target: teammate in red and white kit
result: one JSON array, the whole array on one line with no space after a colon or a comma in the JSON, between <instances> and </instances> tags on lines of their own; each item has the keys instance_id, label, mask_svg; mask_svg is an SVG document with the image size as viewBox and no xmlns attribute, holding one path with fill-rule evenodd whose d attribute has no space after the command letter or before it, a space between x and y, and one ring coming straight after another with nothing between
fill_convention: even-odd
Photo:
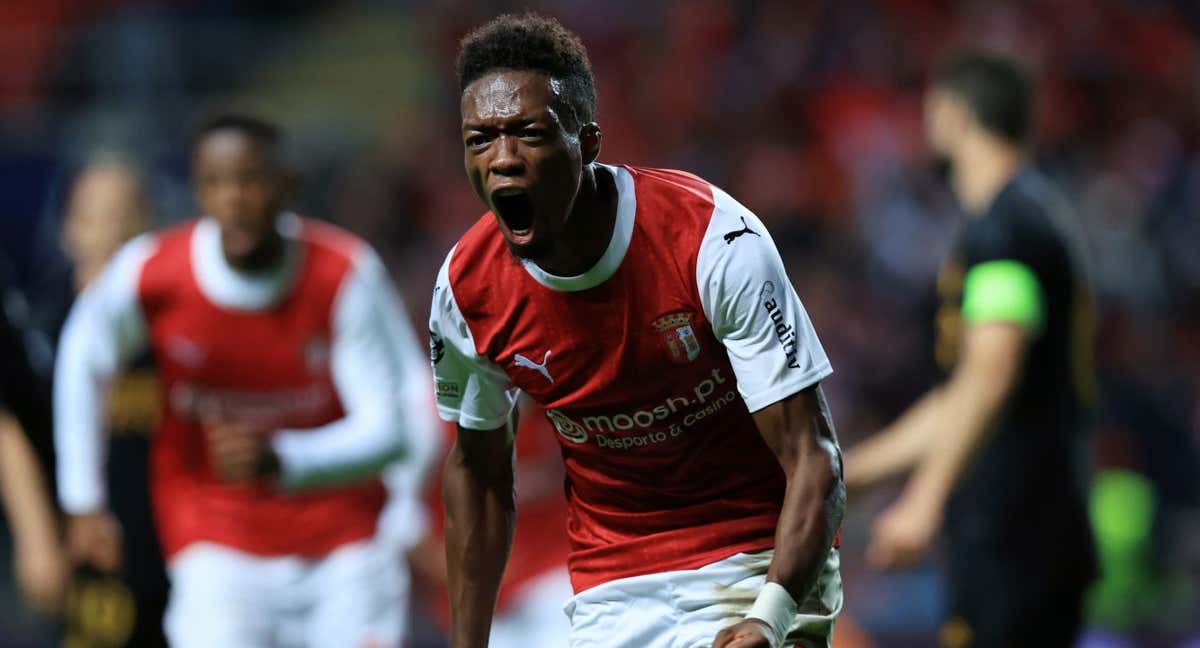
<instances>
[{"instance_id":1,"label":"teammate in red and white kit","mask_svg":"<svg viewBox=\"0 0 1200 648\"><path fill-rule=\"evenodd\" d=\"M844 507L840 454L819 383L832 369L763 223L726 193L689 173L598 164L601 132L594 120L594 84L585 50L577 37L550 18L529 14L497 18L465 37L458 58L466 171L475 191L491 210L461 238L437 276L431 320L431 341L439 414L460 428L444 473L453 647L484 647L511 540L514 505L510 413L519 390L543 406L558 433L565 465L571 576L576 595L567 602L571 646L615 648L827 646L842 599L835 538Z\"/></svg>"},{"instance_id":2,"label":"teammate in red and white kit","mask_svg":"<svg viewBox=\"0 0 1200 648\"><path fill-rule=\"evenodd\" d=\"M164 627L172 646L399 646L408 586L399 555L374 538L386 491L378 476L384 465L437 435L420 351L380 261L368 245L344 231L282 211L286 181L278 161L278 134L274 127L251 117L219 116L203 128L192 152L201 219L129 242L77 301L65 326L56 370L55 421L60 495L73 543L101 554L119 549L119 530L106 508L103 474L105 385L127 359L148 347L152 352L162 387L161 419L151 447L151 495L172 586Z\"/></svg>"}]
</instances>

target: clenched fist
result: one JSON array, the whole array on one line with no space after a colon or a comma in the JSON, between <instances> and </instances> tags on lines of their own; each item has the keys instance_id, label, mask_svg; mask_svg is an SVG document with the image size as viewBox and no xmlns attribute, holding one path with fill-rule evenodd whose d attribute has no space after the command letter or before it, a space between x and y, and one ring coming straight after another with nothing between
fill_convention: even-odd
<instances>
[{"instance_id":1,"label":"clenched fist","mask_svg":"<svg viewBox=\"0 0 1200 648\"><path fill-rule=\"evenodd\" d=\"M765 622L755 619L746 619L721 631L717 636L711 648L772 648L772 643L769 637L772 632Z\"/></svg>"},{"instance_id":2,"label":"clenched fist","mask_svg":"<svg viewBox=\"0 0 1200 648\"><path fill-rule=\"evenodd\" d=\"M106 573L114 573L122 570L122 529L115 516L108 510L100 510L95 512L68 516L67 525L67 553L75 565L86 564Z\"/></svg>"},{"instance_id":3,"label":"clenched fist","mask_svg":"<svg viewBox=\"0 0 1200 648\"><path fill-rule=\"evenodd\" d=\"M886 569L906 567L920 562L929 552L935 542L941 524L940 507L927 503L916 497L904 496L880 515L873 526L871 540L865 553L869 564L880 569Z\"/></svg>"},{"instance_id":4,"label":"clenched fist","mask_svg":"<svg viewBox=\"0 0 1200 648\"><path fill-rule=\"evenodd\" d=\"M241 423L233 423L221 420L210 420L205 423L205 433L209 462L217 476L223 481L232 483L243 482L276 475L279 470L279 460L270 443L270 436L258 429Z\"/></svg>"}]
</instances>

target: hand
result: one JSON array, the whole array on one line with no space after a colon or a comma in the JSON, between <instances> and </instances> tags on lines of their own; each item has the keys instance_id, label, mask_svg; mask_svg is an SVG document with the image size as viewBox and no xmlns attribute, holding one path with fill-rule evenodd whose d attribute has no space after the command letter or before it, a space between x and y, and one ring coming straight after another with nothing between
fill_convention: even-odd
<instances>
[{"instance_id":1,"label":"hand","mask_svg":"<svg viewBox=\"0 0 1200 648\"><path fill-rule=\"evenodd\" d=\"M211 421L206 424L205 432L210 464L218 477L225 482L244 482L279 473L279 460L271 446L269 436L256 429L244 424L221 421Z\"/></svg>"},{"instance_id":2,"label":"hand","mask_svg":"<svg viewBox=\"0 0 1200 648\"><path fill-rule=\"evenodd\" d=\"M14 569L17 581L24 596L30 607L44 614L54 616L61 610L70 573L69 565L63 548L56 538L49 542L17 543L14 548Z\"/></svg>"},{"instance_id":3,"label":"hand","mask_svg":"<svg viewBox=\"0 0 1200 648\"><path fill-rule=\"evenodd\" d=\"M876 568L887 569L913 565L924 558L932 546L941 524L941 507L907 494L880 515L873 527L871 540L867 549L866 556L869 563Z\"/></svg>"},{"instance_id":4,"label":"hand","mask_svg":"<svg viewBox=\"0 0 1200 648\"><path fill-rule=\"evenodd\" d=\"M772 648L771 636L773 632L765 622L757 619L746 619L736 624L724 629L717 636L711 648Z\"/></svg>"},{"instance_id":5,"label":"hand","mask_svg":"<svg viewBox=\"0 0 1200 648\"><path fill-rule=\"evenodd\" d=\"M92 513L69 516L67 527L67 553L74 565L88 564L105 573L116 573L122 568L122 531L119 523L110 511L104 510Z\"/></svg>"}]
</instances>

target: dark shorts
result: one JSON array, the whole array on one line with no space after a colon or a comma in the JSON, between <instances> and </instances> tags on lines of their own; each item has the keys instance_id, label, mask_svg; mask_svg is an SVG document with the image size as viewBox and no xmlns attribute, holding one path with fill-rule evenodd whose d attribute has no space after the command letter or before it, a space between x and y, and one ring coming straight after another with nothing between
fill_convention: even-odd
<instances>
[{"instance_id":1,"label":"dark shorts","mask_svg":"<svg viewBox=\"0 0 1200 648\"><path fill-rule=\"evenodd\" d=\"M978 561L971 565L951 569L949 576L949 614L940 634L939 645L949 648L1011 648L1015 646L1028 647L1063 648L1073 646L1082 626L1082 610L1085 587L1074 582L1056 582L1017 563L993 563Z\"/></svg>"}]
</instances>

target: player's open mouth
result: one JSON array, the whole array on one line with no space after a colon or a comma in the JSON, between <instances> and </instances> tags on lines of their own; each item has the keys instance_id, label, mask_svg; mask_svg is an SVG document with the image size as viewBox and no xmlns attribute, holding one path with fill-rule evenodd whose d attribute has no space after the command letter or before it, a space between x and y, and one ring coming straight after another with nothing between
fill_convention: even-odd
<instances>
[{"instance_id":1,"label":"player's open mouth","mask_svg":"<svg viewBox=\"0 0 1200 648\"><path fill-rule=\"evenodd\" d=\"M521 188L512 187L499 189L492 196L492 203L496 213L512 236L512 242L521 245L529 242L532 237L534 221L533 205L529 195Z\"/></svg>"}]
</instances>

